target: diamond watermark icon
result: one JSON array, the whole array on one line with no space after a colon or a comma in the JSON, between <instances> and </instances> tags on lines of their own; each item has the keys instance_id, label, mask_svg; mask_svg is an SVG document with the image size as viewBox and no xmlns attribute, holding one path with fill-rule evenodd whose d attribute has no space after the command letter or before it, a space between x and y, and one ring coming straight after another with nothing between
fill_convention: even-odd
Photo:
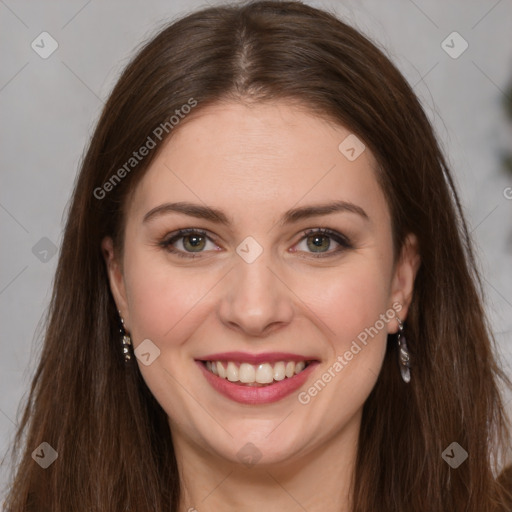
<instances>
[{"instance_id":1,"label":"diamond watermark icon","mask_svg":"<svg viewBox=\"0 0 512 512\"><path fill-rule=\"evenodd\" d=\"M454 469L458 468L468 457L468 453L456 442L452 442L442 453L442 458Z\"/></svg>"},{"instance_id":2,"label":"diamond watermark icon","mask_svg":"<svg viewBox=\"0 0 512 512\"><path fill-rule=\"evenodd\" d=\"M33 451L31 455L34 460L44 469L48 468L58 457L58 453L54 450L52 446L46 442L43 442Z\"/></svg>"},{"instance_id":3,"label":"diamond watermark icon","mask_svg":"<svg viewBox=\"0 0 512 512\"><path fill-rule=\"evenodd\" d=\"M263 250L262 246L252 237L248 236L237 246L236 251L238 255L248 263L252 263L262 254Z\"/></svg>"},{"instance_id":4,"label":"diamond watermark icon","mask_svg":"<svg viewBox=\"0 0 512 512\"><path fill-rule=\"evenodd\" d=\"M458 32L454 31L447 36L441 43L441 47L452 59L456 59L460 57L467 49L469 45L468 43Z\"/></svg>"},{"instance_id":5,"label":"diamond watermark icon","mask_svg":"<svg viewBox=\"0 0 512 512\"><path fill-rule=\"evenodd\" d=\"M250 468L255 464L261 459L262 455L261 451L252 443L248 442L237 452L237 456L240 461Z\"/></svg>"},{"instance_id":6,"label":"diamond watermark icon","mask_svg":"<svg viewBox=\"0 0 512 512\"><path fill-rule=\"evenodd\" d=\"M53 257L57 251L57 248L53 242L46 237L42 237L32 248L32 252L41 262L45 263L49 261Z\"/></svg>"},{"instance_id":7,"label":"diamond watermark icon","mask_svg":"<svg viewBox=\"0 0 512 512\"><path fill-rule=\"evenodd\" d=\"M44 31L34 39L31 44L32 49L43 59L49 58L57 49L59 44L48 32Z\"/></svg>"},{"instance_id":8,"label":"diamond watermark icon","mask_svg":"<svg viewBox=\"0 0 512 512\"><path fill-rule=\"evenodd\" d=\"M350 134L339 144L338 149L349 161L353 161L357 159L365 150L365 146L361 140L354 134Z\"/></svg>"},{"instance_id":9,"label":"diamond watermark icon","mask_svg":"<svg viewBox=\"0 0 512 512\"><path fill-rule=\"evenodd\" d=\"M151 365L160 355L160 350L150 339L145 339L140 343L134 351L136 357L146 366Z\"/></svg>"}]
</instances>

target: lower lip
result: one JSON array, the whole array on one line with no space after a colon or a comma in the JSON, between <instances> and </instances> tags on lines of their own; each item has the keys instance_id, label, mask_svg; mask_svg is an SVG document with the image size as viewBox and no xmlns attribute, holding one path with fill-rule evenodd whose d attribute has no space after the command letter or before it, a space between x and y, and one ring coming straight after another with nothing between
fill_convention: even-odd
<instances>
[{"instance_id":1,"label":"lower lip","mask_svg":"<svg viewBox=\"0 0 512 512\"><path fill-rule=\"evenodd\" d=\"M319 363L316 361L309 364L304 370L290 378L286 378L270 385L258 387L254 387L236 384L224 378L219 377L209 371L201 361L196 361L210 385L221 394L237 402L246 404L255 405L275 402L291 394L303 385L313 370Z\"/></svg>"}]
</instances>

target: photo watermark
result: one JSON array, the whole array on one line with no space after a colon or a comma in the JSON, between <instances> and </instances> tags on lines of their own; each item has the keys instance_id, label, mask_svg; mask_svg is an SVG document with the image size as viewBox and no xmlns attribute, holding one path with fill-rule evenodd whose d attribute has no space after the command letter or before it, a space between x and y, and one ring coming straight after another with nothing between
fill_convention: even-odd
<instances>
[{"instance_id":1,"label":"photo watermark","mask_svg":"<svg viewBox=\"0 0 512 512\"><path fill-rule=\"evenodd\" d=\"M397 315L402 309L402 305L398 302L394 302L391 307L386 312L381 314L373 326L366 328L357 335L357 339L353 340L349 349L342 355L338 355L335 362L327 369L315 383L306 390L298 393L298 400L301 404L306 405L311 401L312 397L316 396L335 376L345 368L353 358L356 355L367 345L369 336L372 339L382 330L389 321L397 317ZM364 346L362 347L358 344L358 340Z\"/></svg>"},{"instance_id":2,"label":"photo watermark","mask_svg":"<svg viewBox=\"0 0 512 512\"><path fill-rule=\"evenodd\" d=\"M194 98L190 98L187 103L183 104L180 108L175 110L174 114L166 121L159 124L147 138L145 142L137 151L133 151L132 156L100 187L96 187L93 192L94 197L99 200L105 198L108 192L112 191L130 171L136 167L149 153L153 149L157 146L158 142L161 142L170 131L199 103Z\"/></svg>"}]
</instances>

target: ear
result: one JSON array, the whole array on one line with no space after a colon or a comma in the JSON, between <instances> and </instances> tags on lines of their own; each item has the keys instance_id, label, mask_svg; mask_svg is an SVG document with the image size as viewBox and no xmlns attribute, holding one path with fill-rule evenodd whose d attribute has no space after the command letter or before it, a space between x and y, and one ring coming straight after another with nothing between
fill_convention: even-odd
<instances>
[{"instance_id":1,"label":"ear","mask_svg":"<svg viewBox=\"0 0 512 512\"><path fill-rule=\"evenodd\" d=\"M391 302L390 306L397 303L401 304L401 309L395 308L400 319L403 323L407 316L410 304L412 300L415 278L421 262L417 237L411 233L407 235L401 250L400 256L396 264L391 286ZM390 334L398 332L398 322L394 321L389 323L390 328L395 330L388 331Z\"/></svg>"},{"instance_id":2,"label":"ear","mask_svg":"<svg viewBox=\"0 0 512 512\"><path fill-rule=\"evenodd\" d=\"M107 269L110 287L113 296L117 307L124 321L125 330L129 331L129 310L126 292L126 288L121 265L114 251L114 247L112 238L108 236L101 241L101 246Z\"/></svg>"}]
</instances>

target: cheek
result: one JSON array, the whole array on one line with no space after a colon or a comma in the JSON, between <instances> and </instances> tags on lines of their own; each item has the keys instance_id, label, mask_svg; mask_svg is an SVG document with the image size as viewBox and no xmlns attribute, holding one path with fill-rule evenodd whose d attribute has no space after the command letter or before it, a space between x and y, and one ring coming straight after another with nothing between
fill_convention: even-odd
<instances>
[{"instance_id":1,"label":"cheek","mask_svg":"<svg viewBox=\"0 0 512 512\"><path fill-rule=\"evenodd\" d=\"M343 346L365 329L375 324L388 307L390 290L389 286L387 269L378 264L359 264L341 266L333 272L319 272L301 278L301 284L297 283L298 296L304 299L310 308L322 322L329 338L334 340L336 344Z\"/></svg>"},{"instance_id":2,"label":"cheek","mask_svg":"<svg viewBox=\"0 0 512 512\"><path fill-rule=\"evenodd\" d=\"M160 346L163 340L180 339L184 336L183 330L200 308L199 300L208 290L206 273L201 280L189 269L172 268L171 264L166 264L165 259L161 254L141 251L134 251L131 256L126 258L127 293L130 306L130 318L135 345L146 338L153 340Z\"/></svg>"},{"instance_id":3,"label":"cheek","mask_svg":"<svg viewBox=\"0 0 512 512\"><path fill-rule=\"evenodd\" d=\"M312 280L306 279L302 292L306 297L309 293L309 304L313 312L322 320L321 324L325 327L324 334L330 345L330 354L323 368L319 373L319 378L324 382L332 382L326 392L321 392L322 398L317 402L320 408L322 404L345 403L345 409L338 414L347 415L364 402L374 385L381 368L385 353L389 320L385 317L386 311L390 317L394 312L389 310L389 294L388 269L377 260L368 260L360 259L357 264L340 266L334 274L326 274L319 279ZM322 382L305 391L309 397L314 397L324 387Z\"/></svg>"},{"instance_id":4,"label":"cheek","mask_svg":"<svg viewBox=\"0 0 512 512\"><path fill-rule=\"evenodd\" d=\"M212 306L211 299L215 296L215 292L207 298L208 292L220 278L216 272L188 268L178 268L166 263L165 258L141 251L132 251L125 261L128 300L130 305L130 316L131 330L136 343L146 338L179 344L181 340L185 341L197 327L201 314L207 314L204 308ZM376 322L380 314L385 312L388 302L389 294L386 269L376 261L362 259L353 264L341 265L337 268L316 269L307 273L302 271L284 272L283 276L295 293L287 299L301 303L308 306L301 312L323 328L327 337L342 345Z\"/></svg>"},{"instance_id":5,"label":"cheek","mask_svg":"<svg viewBox=\"0 0 512 512\"><path fill-rule=\"evenodd\" d=\"M322 393L323 398L319 404L344 403L345 410L338 412L342 416L349 415L364 402L374 385L381 368L386 350L389 319L385 315L395 314L388 306L389 291L383 278L382 269L365 267L364 271L354 269L340 276L336 281L326 282L323 294L318 296L319 301L314 309L330 329L326 333L331 345L331 354L322 371L320 377L324 382L334 382L326 393ZM306 390L312 397L321 386Z\"/></svg>"}]
</instances>

